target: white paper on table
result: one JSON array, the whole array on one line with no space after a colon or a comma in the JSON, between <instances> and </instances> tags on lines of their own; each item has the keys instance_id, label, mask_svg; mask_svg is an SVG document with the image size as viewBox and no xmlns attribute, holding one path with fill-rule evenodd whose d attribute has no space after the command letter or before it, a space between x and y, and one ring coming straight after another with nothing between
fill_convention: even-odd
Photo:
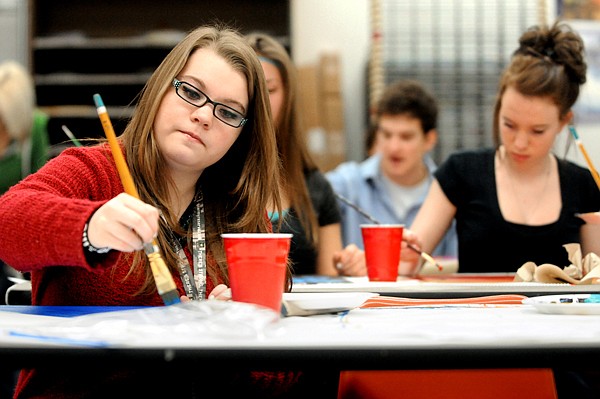
<instances>
[{"instance_id":1,"label":"white paper on table","mask_svg":"<svg viewBox=\"0 0 600 399\"><path fill-rule=\"evenodd\" d=\"M183 304L145 309L127 310L67 318L0 313L0 344L24 344L102 347L221 348L295 348L308 347L346 348L371 347L379 348L442 347L496 347L522 345L542 345L550 347L557 344L597 345L600 340L600 324L597 317L586 315L553 315L540 313L529 305L449 305L357 309L336 314L281 318L271 310L243 303L216 301L203 301L187 306Z\"/></svg>"}]
</instances>

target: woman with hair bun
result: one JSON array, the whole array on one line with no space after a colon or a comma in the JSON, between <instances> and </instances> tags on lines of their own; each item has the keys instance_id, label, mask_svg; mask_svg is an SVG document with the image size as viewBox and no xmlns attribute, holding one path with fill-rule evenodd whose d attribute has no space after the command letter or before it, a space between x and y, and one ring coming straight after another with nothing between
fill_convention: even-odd
<instances>
[{"instance_id":1,"label":"woman with hair bun","mask_svg":"<svg viewBox=\"0 0 600 399\"><path fill-rule=\"evenodd\" d=\"M526 262L532 261L539 265L548 263L563 267L570 264L564 244L580 243L584 255L590 252L600 253L600 226L586 223L575 214L596 211L600 208L600 193L589 170L552 154L556 139L573 117L572 107L579 95L581 85L586 81L586 63L584 59L584 45L580 36L565 23L557 22L550 26L534 26L521 35L519 46L501 77L495 108L493 132L496 148L467 150L452 154L438 170L425 202L405 237L428 252L434 249L454 218L457 223L459 272L514 272Z\"/></svg>"}]
</instances>

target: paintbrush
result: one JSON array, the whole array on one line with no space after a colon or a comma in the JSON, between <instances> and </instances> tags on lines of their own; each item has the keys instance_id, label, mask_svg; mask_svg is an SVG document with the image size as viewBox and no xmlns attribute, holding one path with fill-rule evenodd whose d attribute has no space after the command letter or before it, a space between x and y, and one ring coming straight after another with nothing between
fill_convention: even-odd
<instances>
[{"instance_id":1,"label":"paintbrush","mask_svg":"<svg viewBox=\"0 0 600 399\"><path fill-rule=\"evenodd\" d=\"M126 193L136 198L140 198L125 160L120 146L118 142L110 119L105 106L99 94L94 94L93 96L97 111L114 158L118 172ZM180 298L173 278L160 254L160 251L155 239L153 243L143 243L144 251L148 258L158 292L162 299L165 305L175 304L180 302Z\"/></svg>"},{"instance_id":2,"label":"paintbrush","mask_svg":"<svg viewBox=\"0 0 600 399\"><path fill-rule=\"evenodd\" d=\"M358 206L343 196L335 192L336 197L350 207L356 211L371 222L375 224L380 224L382 223ZM407 243L408 248L409 248L417 253L426 261L434 265L441 271L444 268L436 262L432 256L425 252L420 250L411 244Z\"/></svg>"},{"instance_id":3,"label":"paintbrush","mask_svg":"<svg viewBox=\"0 0 600 399\"><path fill-rule=\"evenodd\" d=\"M588 166L588 168L594 179L599 189L600 189L600 176L594 166L585 148L579 138L579 136L573 124L568 124L568 128L571 134L574 138L580 150L583 155Z\"/></svg>"},{"instance_id":4,"label":"paintbrush","mask_svg":"<svg viewBox=\"0 0 600 399\"><path fill-rule=\"evenodd\" d=\"M83 145L80 142L74 135L70 130L69 128L64 125L61 126L63 127L61 127L64 132L69 138L73 143L75 146L80 147Z\"/></svg>"}]
</instances>

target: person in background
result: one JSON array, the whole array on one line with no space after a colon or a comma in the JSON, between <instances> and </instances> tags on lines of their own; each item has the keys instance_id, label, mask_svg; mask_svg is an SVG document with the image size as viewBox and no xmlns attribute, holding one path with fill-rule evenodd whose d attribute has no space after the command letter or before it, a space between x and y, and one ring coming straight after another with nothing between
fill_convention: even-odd
<instances>
[{"instance_id":1,"label":"person in background","mask_svg":"<svg viewBox=\"0 0 600 399\"><path fill-rule=\"evenodd\" d=\"M13 185L29 174L36 171L47 162L49 155L49 141L47 129L48 115L37 108L34 83L30 74L22 65L15 61L9 60L0 64L0 171L0 194L4 193Z\"/></svg>"},{"instance_id":2,"label":"person in background","mask_svg":"<svg viewBox=\"0 0 600 399\"><path fill-rule=\"evenodd\" d=\"M326 173L327 178L336 192L367 212L383 224L404 224L406 228L412 223L426 195L433 178L432 173L437 169L429 154L436 144L437 136L438 105L432 94L419 82L412 80L399 80L387 87L377 104L374 117L375 131L371 144L374 148L373 155L359 163L351 161L340 164L333 170ZM341 203L343 236L344 243L357 242L362 249L362 238L360 224L369 223L363 216L346 204ZM456 257L457 251L455 231L451 229L432 255Z\"/></svg>"},{"instance_id":3,"label":"person in background","mask_svg":"<svg viewBox=\"0 0 600 399\"><path fill-rule=\"evenodd\" d=\"M257 56L241 34L224 26L203 26L192 31L168 53L143 88L131 119L119 139L140 198L126 194L107 143L66 149L40 169L9 189L0 199L0 257L19 270L31 273L33 305L122 306L163 306L142 246L156 239L182 300L229 299L227 264L221 233L252 232L271 232L273 228L267 214L267 208L281 210L279 185L280 167L265 78ZM130 391L141 397L199 397L206 393L232 396L270 397L294 392L302 381L302 372L237 372L191 367L189 374L177 375L169 367L153 369L114 365L85 367L75 363L21 370L14 398L45 397L116 397ZM193 274L199 277L184 287L182 279ZM291 285L291 273L287 273L287 290Z\"/></svg>"},{"instance_id":4,"label":"person in background","mask_svg":"<svg viewBox=\"0 0 600 399\"><path fill-rule=\"evenodd\" d=\"M284 46L274 38L264 33L256 32L246 35L247 40L257 53L261 62L265 75L269 92L272 113L276 128L278 148L284 171L282 191L283 213L281 232L293 234L289 256L291 260L294 274L298 275L307 274L365 276L366 272L364 252L351 242L342 248L341 219L336 198L328 181L319 170L309 153L300 125L301 119L298 107L298 85L295 67ZM274 214L273 217L276 221L281 215Z\"/></svg>"},{"instance_id":5,"label":"person in background","mask_svg":"<svg viewBox=\"0 0 600 399\"><path fill-rule=\"evenodd\" d=\"M415 234L411 238L426 251L434 248L454 219L457 224L459 247L459 267L461 272L514 272L529 260L539 265L549 263L562 267L570 265L564 244L581 243L583 254L590 252L600 253L600 226L586 224L575 214L599 210L600 192L588 170L564 159L558 159L552 152L557 137L573 117L572 107L579 95L580 87L586 80L586 66L583 40L567 24L558 22L550 26L534 26L523 33L510 63L501 76L495 108L493 129L495 148L462 151L451 155L435 173L435 179L425 202L410 229Z\"/></svg>"},{"instance_id":6,"label":"person in background","mask_svg":"<svg viewBox=\"0 0 600 399\"><path fill-rule=\"evenodd\" d=\"M0 195L29 174L36 171L47 162L49 155L49 141L47 129L48 116L37 108L34 82L28 71L19 63L11 60L0 63ZM16 271L0 260L0 303L5 303L6 290L12 284L8 281L8 276L22 277Z\"/></svg>"}]
</instances>

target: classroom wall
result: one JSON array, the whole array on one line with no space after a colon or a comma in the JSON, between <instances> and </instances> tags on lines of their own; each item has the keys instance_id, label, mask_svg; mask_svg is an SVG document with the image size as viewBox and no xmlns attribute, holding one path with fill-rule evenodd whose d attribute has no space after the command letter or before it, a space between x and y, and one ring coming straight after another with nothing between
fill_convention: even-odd
<instances>
[{"instance_id":1,"label":"classroom wall","mask_svg":"<svg viewBox=\"0 0 600 399\"><path fill-rule=\"evenodd\" d=\"M28 16L27 5L27 1L21 0L0 0L0 36L3 40L0 40L0 62L9 59L14 59L28 66L28 24L27 20Z\"/></svg>"},{"instance_id":2,"label":"classroom wall","mask_svg":"<svg viewBox=\"0 0 600 399\"><path fill-rule=\"evenodd\" d=\"M322 53L337 52L340 58L346 149L346 155L348 159L362 160L364 152L363 148L365 124L365 113L367 108L366 89L366 72L370 40L370 0L290 0L291 18L291 44L293 61L300 67L317 64Z\"/></svg>"}]
</instances>

